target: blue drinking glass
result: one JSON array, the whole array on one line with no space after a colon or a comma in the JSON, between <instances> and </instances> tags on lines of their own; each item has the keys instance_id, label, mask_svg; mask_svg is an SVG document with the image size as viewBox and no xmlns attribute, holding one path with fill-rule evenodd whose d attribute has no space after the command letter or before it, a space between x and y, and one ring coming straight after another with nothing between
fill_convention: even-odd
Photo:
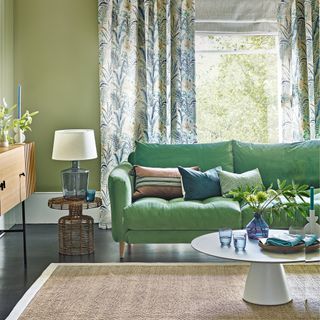
<instances>
[{"instance_id":1,"label":"blue drinking glass","mask_svg":"<svg viewBox=\"0 0 320 320\"><path fill-rule=\"evenodd\" d=\"M93 202L95 199L95 192L97 192L93 189L87 189L86 196L86 201L89 202Z\"/></svg>"},{"instance_id":2,"label":"blue drinking glass","mask_svg":"<svg viewBox=\"0 0 320 320\"><path fill-rule=\"evenodd\" d=\"M233 235L234 242L234 246L236 251L244 251L246 246L246 233L244 232L234 232Z\"/></svg>"},{"instance_id":3,"label":"blue drinking glass","mask_svg":"<svg viewBox=\"0 0 320 320\"><path fill-rule=\"evenodd\" d=\"M219 239L222 246L229 246L231 242L232 236L232 229L228 228L222 228L220 229L219 230Z\"/></svg>"}]
</instances>

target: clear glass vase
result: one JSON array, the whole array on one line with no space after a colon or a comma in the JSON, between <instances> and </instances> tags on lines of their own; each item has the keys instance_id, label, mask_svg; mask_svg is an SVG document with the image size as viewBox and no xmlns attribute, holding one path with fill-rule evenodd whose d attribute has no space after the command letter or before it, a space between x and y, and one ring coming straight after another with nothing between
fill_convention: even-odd
<instances>
[{"instance_id":1,"label":"clear glass vase","mask_svg":"<svg viewBox=\"0 0 320 320\"><path fill-rule=\"evenodd\" d=\"M24 132L18 127L14 127L14 129L13 129L15 134L14 136L14 140L16 144L23 144L25 140L26 137L25 136Z\"/></svg>"},{"instance_id":2,"label":"clear glass vase","mask_svg":"<svg viewBox=\"0 0 320 320\"><path fill-rule=\"evenodd\" d=\"M9 142L8 137L9 133L8 131L1 128L0 129L0 147L7 147L9 146Z\"/></svg>"},{"instance_id":3,"label":"clear glass vase","mask_svg":"<svg viewBox=\"0 0 320 320\"><path fill-rule=\"evenodd\" d=\"M246 229L248 236L248 238L256 240L260 238L267 238L269 233L269 227L268 225L263 218L261 214L257 213L255 213L253 219L247 224Z\"/></svg>"}]
</instances>

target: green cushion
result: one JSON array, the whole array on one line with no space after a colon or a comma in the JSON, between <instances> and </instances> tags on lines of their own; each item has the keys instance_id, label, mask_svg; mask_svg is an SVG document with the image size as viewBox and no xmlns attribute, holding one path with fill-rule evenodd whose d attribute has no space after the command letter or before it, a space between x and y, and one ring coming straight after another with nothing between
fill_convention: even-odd
<instances>
[{"instance_id":1,"label":"green cushion","mask_svg":"<svg viewBox=\"0 0 320 320\"><path fill-rule=\"evenodd\" d=\"M288 144L261 144L245 143L237 141L233 141L234 168L234 172L239 173L257 168L259 169L264 185L268 186L272 183L276 185L277 178L291 182L293 179L295 183L312 185L319 188L320 166L320 140L312 140L310 141L300 142Z\"/></svg>"},{"instance_id":2,"label":"green cushion","mask_svg":"<svg viewBox=\"0 0 320 320\"><path fill-rule=\"evenodd\" d=\"M158 198L144 198L137 201L124 209L124 224L128 230L216 230L222 227L240 228L241 224L241 217L239 203L235 201L221 197L213 197L200 201L185 201L181 198L174 199L169 201Z\"/></svg>"},{"instance_id":3,"label":"green cushion","mask_svg":"<svg viewBox=\"0 0 320 320\"><path fill-rule=\"evenodd\" d=\"M219 175L222 194L226 194L232 190L240 188L244 188L248 186L250 187L254 187L258 185L261 186L262 184L261 175L260 177L259 169L255 169L240 174L236 173L227 172L227 171L218 170Z\"/></svg>"},{"instance_id":4,"label":"green cushion","mask_svg":"<svg viewBox=\"0 0 320 320\"><path fill-rule=\"evenodd\" d=\"M176 167L180 166L184 167L199 166L202 171L204 171L221 165L223 170L233 171L232 141L222 142L208 144L177 144L173 145L165 144L149 144L136 142L136 149L134 155L130 155L130 161L134 160L134 164L150 167Z\"/></svg>"}]
</instances>

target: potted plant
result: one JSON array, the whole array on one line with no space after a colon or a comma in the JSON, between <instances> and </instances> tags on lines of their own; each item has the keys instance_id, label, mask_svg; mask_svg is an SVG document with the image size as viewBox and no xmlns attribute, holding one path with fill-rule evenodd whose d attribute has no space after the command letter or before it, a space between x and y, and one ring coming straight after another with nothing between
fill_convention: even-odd
<instances>
[{"instance_id":1,"label":"potted plant","mask_svg":"<svg viewBox=\"0 0 320 320\"><path fill-rule=\"evenodd\" d=\"M286 214L289 218L293 219L297 212L303 216L306 217L309 204L305 202L304 197L309 197L308 189L308 185L298 185L294 183L288 184L284 181L277 180L277 187L275 190L272 185L266 189L263 185L258 185L254 187L239 188L231 191L226 196L230 196L241 204L241 207L248 206L253 210L254 214L253 218L246 227L247 233L249 238L252 239L264 238L268 237L269 227L263 218L263 215L267 210L270 211L270 220L272 221L274 215Z\"/></svg>"},{"instance_id":2,"label":"potted plant","mask_svg":"<svg viewBox=\"0 0 320 320\"><path fill-rule=\"evenodd\" d=\"M40 111L36 111L31 113L27 110L22 116L20 119L14 119L13 122L13 128L16 134L15 135L14 139L16 143L23 143L25 140L25 134L24 136L25 131L31 131L31 127L30 126L32 123L32 117L38 114L39 112Z\"/></svg>"},{"instance_id":3,"label":"potted plant","mask_svg":"<svg viewBox=\"0 0 320 320\"><path fill-rule=\"evenodd\" d=\"M28 130L31 131L31 127L30 126L32 122L32 117L40 112L36 111L31 113L27 110L22 116L22 117L17 119L13 119L13 111L16 107L16 105L12 106L9 109L6 102L3 98L3 103L0 107L0 147L8 147L10 142L14 142L12 138L9 134L12 129L16 132L14 139L16 143L23 143L25 139L24 132Z\"/></svg>"},{"instance_id":4,"label":"potted plant","mask_svg":"<svg viewBox=\"0 0 320 320\"><path fill-rule=\"evenodd\" d=\"M13 119L12 111L16 108L16 104L10 108L9 109L6 102L4 98L2 106L0 103L0 147L8 147L9 145L10 140L9 131L11 129L12 125L12 117Z\"/></svg>"}]
</instances>

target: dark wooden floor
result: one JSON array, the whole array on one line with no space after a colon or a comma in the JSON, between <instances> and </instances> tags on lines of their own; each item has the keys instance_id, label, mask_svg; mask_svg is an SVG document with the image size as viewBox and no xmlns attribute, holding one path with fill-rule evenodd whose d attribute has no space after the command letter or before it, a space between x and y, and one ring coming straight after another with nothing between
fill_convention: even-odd
<instances>
[{"instance_id":1,"label":"dark wooden floor","mask_svg":"<svg viewBox=\"0 0 320 320\"><path fill-rule=\"evenodd\" d=\"M96 225L95 234L95 250L94 254L83 256L62 256L58 254L58 248L57 225L27 225L27 232L28 267L25 270L23 262L22 233L7 233L0 238L0 320L5 319L10 312L26 291L47 267L50 263L63 262L119 262L119 255L118 244L113 241L110 230L99 230ZM123 262L214 262L221 261L197 252L191 248L189 244L166 244L156 245L134 245L129 256L127 253Z\"/></svg>"}]
</instances>

